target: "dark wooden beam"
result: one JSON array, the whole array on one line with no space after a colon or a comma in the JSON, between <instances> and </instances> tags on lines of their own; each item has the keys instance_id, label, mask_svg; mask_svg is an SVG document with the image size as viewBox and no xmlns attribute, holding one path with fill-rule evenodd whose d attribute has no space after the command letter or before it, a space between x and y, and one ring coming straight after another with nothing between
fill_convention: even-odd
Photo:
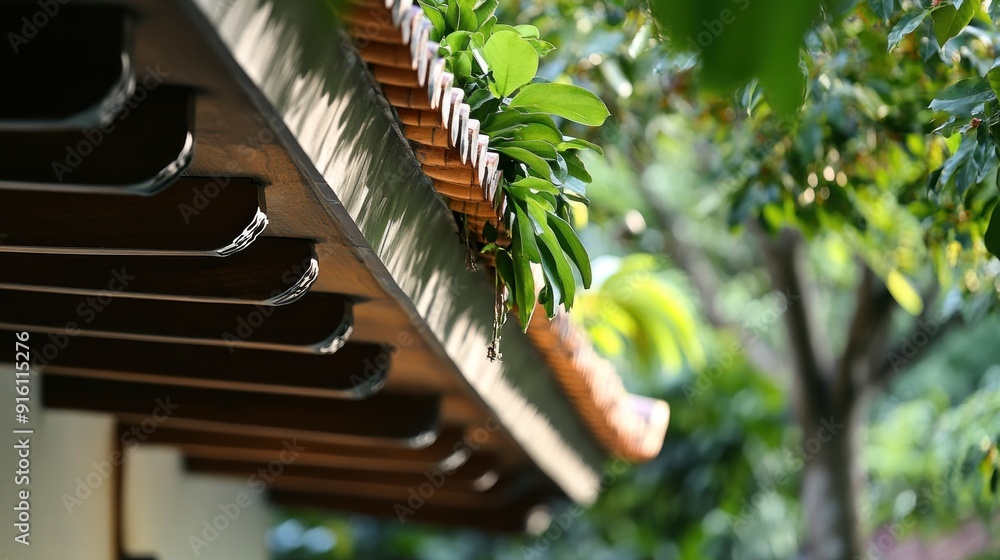
<instances>
[{"instance_id":1,"label":"dark wooden beam","mask_svg":"<svg viewBox=\"0 0 1000 560\"><path fill-rule=\"evenodd\" d=\"M260 238L248 248L228 257L133 256L113 255L100 256L0 253L0 289L70 294L106 298L112 296L133 298L226 303L280 305L293 302L306 292L318 276L318 264L311 241L300 239Z\"/></svg>"},{"instance_id":2,"label":"dark wooden beam","mask_svg":"<svg viewBox=\"0 0 1000 560\"><path fill-rule=\"evenodd\" d=\"M547 510L542 504L548 496L543 494L531 496L499 508L479 507L449 507L436 502L433 495L417 508L411 508L406 495L399 500L366 498L360 499L354 495L336 495L310 492L306 490L292 490L271 488L268 495L272 502L289 508L357 513L399 521L405 524L429 524L453 527L462 526L490 532L513 533L523 533L530 529L534 532L543 532L549 525Z\"/></svg>"},{"instance_id":3,"label":"dark wooden beam","mask_svg":"<svg viewBox=\"0 0 1000 560\"><path fill-rule=\"evenodd\" d=\"M183 177L158 195L147 197L113 195L0 190L0 232L5 235L0 242L0 252L106 254L156 254L225 256L247 248L269 224L265 211L263 189L252 179L227 177L201 178Z\"/></svg>"},{"instance_id":4,"label":"dark wooden beam","mask_svg":"<svg viewBox=\"0 0 1000 560\"><path fill-rule=\"evenodd\" d=\"M274 478L295 479L296 484L312 481L316 483L318 492L326 483L386 486L416 489L424 484L439 485L448 492L459 494L465 493L473 495L480 494L488 499L487 492L496 486L500 476L494 471L488 471L471 478L465 473L458 471L449 473L441 470L431 469L419 473L405 472L377 471L369 469L349 469L301 464L295 451L283 453L281 449L265 461L220 460L188 456L185 460L185 468L192 472L233 477L245 479L256 473Z\"/></svg>"},{"instance_id":5,"label":"dark wooden beam","mask_svg":"<svg viewBox=\"0 0 1000 560\"><path fill-rule=\"evenodd\" d=\"M366 399L378 392L384 385L392 360L381 345L366 343L350 343L334 354L287 353L267 350L233 349L215 347L116 340L61 335L35 336L32 340L34 368L53 375L192 388L217 389L287 395L311 396L335 399ZM13 333L0 331L0 335L14 340Z\"/></svg>"},{"instance_id":6,"label":"dark wooden beam","mask_svg":"<svg viewBox=\"0 0 1000 560\"><path fill-rule=\"evenodd\" d=\"M407 449L392 445L358 445L338 444L304 438L290 440L267 436L224 433L202 430L177 429L166 425L159 428L142 443L177 447L190 457L236 461L269 462L284 449L300 449L295 463L310 466L378 471L417 473L440 469L451 471L456 478L467 480L478 479L501 462L495 454L482 450L472 450L465 438L465 429L454 425L441 427L438 437L432 444L420 449ZM128 426L118 430L123 433L128 432Z\"/></svg>"},{"instance_id":7,"label":"dark wooden beam","mask_svg":"<svg viewBox=\"0 0 1000 560\"><path fill-rule=\"evenodd\" d=\"M168 403L172 408L161 422L173 427L282 438L302 437L335 443L395 444L404 447L419 448L431 444L436 437L440 414L440 399L436 396L390 394L380 393L366 400L356 401L239 391L231 391L116 381L44 374L42 381L42 400L45 407L110 413L118 416L125 422L144 426L152 422L154 431L158 423L152 411ZM269 372L278 377L292 374L286 368Z\"/></svg>"},{"instance_id":8,"label":"dark wooden beam","mask_svg":"<svg viewBox=\"0 0 1000 560\"><path fill-rule=\"evenodd\" d=\"M9 189L93 193L151 195L168 186L192 162L194 147L194 95L191 89L158 84L145 90L141 86L113 121L104 127L83 130L21 131L0 130L0 154L18 154L0 158L0 188Z\"/></svg>"},{"instance_id":9,"label":"dark wooden beam","mask_svg":"<svg viewBox=\"0 0 1000 560\"><path fill-rule=\"evenodd\" d=\"M100 301L76 295L0 290L0 329L47 334L93 337L137 341L215 346L231 350L241 348L323 354L333 354L347 342L353 329L353 301L335 294L308 293L300 300L285 306L226 305L210 303L133 299L125 297L108 297Z\"/></svg>"},{"instance_id":10,"label":"dark wooden beam","mask_svg":"<svg viewBox=\"0 0 1000 560\"><path fill-rule=\"evenodd\" d=\"M0 2L0 27L4 32L5 48L0 49L0 66L5 82L0 88L0 129L65 128L92 128L110 122L118 112L135 85L132 46L132 16L123 7L107 5L78 5L64 2Z\"/></svg>"}]
</instances>

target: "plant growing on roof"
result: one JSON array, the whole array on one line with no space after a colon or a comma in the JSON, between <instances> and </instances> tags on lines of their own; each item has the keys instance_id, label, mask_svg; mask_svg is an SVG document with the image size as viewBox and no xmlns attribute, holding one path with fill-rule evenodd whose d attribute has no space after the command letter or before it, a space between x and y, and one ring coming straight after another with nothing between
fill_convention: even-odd
<instances>
[{"instance_id":1,"label":"plant growing on roof","mask_svg":"<svg viewBox=\"0 0 1000 560\"><path fill-rule=\"evenodd\" d=\"M592 179L578 153L589 150L603 154L600 146L561 134L556 117L587 126L601 126L610 112L598 96L576 85L546 82L536 77L540 58L555 48L539 37L538 28L530 25L509 26L498 23L495 13L500 0L419 0L425 14L434 27L432 39L440 43L440 53L471 108L471 117L481 121L480 131L490 137L490 148L500 154L501 181L494 204L502 211L502 226L509 234L509 244L489 222L482 233L487 245L481 251L495 255L498 294L491 357L495 356L496 343L508 309L516 310L522 329L527 329L537 301L551 318L561 304L567 311L572 307L577 289L576 267L586 288L591 284L591 267L588 254L571 225L573 204L588 204L584 188ZM540 266L544 285L537 292L531 264Z\"/></svg>"}]
</instances>

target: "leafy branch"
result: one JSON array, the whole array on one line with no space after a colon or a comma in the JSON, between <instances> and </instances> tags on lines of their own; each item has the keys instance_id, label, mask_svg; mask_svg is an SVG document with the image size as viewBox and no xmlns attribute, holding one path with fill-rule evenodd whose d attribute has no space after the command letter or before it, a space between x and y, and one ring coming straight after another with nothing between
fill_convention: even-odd
<instances>
[{"instance_id":1,"label":"leafy branch","mask_svg":"<svg viewBox=\"0 0 1000 560\"><path fill-rule=\"evenodd\" d=\"M589 151L603 154L600 147L584 140L563 135L557 123L557 118L586 126L601 126L610 114L600 97L575 85L548 82L536 77L540 59L555 48L540 38L538 29L530 25L509 26L498 23L495 13L499 0L420 0L420 4L434 27L434 39L440 43L440 53L471 108L471 117L481 121L480 131L490 137L490 147L500 155L501 181L494 204L502 213L502 228L487 223L482 233L487 243L481 252L495 256L497 286L504 289L507 297L498 297L495 340L507 309L516 311L523 330L527 327L538 302L551 318L561 304L568 311L573 305L578 287L577 272L586 288L592 281L590 258L571 225L573 204L589 204L584 191L592 179L579 153ZM534 270L541 271L542 286L537 290Z\"/></svg>"}]
</instances>

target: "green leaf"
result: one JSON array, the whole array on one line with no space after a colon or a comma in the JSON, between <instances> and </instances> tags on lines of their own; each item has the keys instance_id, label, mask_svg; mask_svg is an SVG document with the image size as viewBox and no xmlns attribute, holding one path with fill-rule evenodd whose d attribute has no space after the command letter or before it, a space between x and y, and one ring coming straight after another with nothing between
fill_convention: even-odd
<instances>
[{"instance_id":1,"label":"green leaf","mask_svg":"<svg viewBox=\"0 0 1000 560\"><path fill-rule=\"evenodd\" d=\"M989 15L994 25L1000 27L1000 2L992 1L989 10Z\"/></svg>"},{"instance_id":2,"label":"green leaf","mask_svg":"<svg viewBox=\"0 0 1000 560\"><path fill-rule=\"evenodd\" d=\"M967 78L945 88L931 103L929 107L935 111L944 111L952 114L965 115L969 113L977 106L997 97L987 81L981 78Z\"/></svg>"},{"instance_id":3,"label":"green leaf","mask_svg":"<svg viewBox=\"0 0 1000 560\"><path fill-rule=\"evenodd\" d=\"M520 35L525 38L533 38L537 39L540 38L540 33L537 27L533 25L518 25L514 27Z\"/></svg>"},{"instance_id":4,"label":"green leaf","mask_svg":"<svg viewBox=\"0 0 1000 560\"><path fill-rule=\"evenodd\" d=\"M551 127L547 124L537 123L529 123L514 132L515 137L521 141L543 141L553 146L562 142L562 134L555 127L553 122Z\"/></svg>"},{"instance_id":5,"label":"green leaf","mask_svg":"<svg viewBox=\"0 0 1000 560\"><path fill-rule=\"evenodd\" d=\"M892 51L900 44L904 37L917 29L927 16L928 12L922 11L920 12L912 12L905 15L900 19L889 34L888 39L888 51Z\"/></svg>"},{"instance_id":6,"label":"green leaf","mask_svg":"<svg viewBox=\"0 0 1000 560\"><path fill-rule=\"evenodd\" d=\"M991 69L987 74L987 80L996 97L1000 97L1000 58L997 58L994 63ZM1000 4L1000 0L996 3Z\"/></svg>"},{"instance_id":7,"label":"green leaf","mask_svg":"<svg viewBox=\"0 0 1000 560\"><path fill-rule=\"evenodd\" d=\"M439 41L443 37L446 30L446 25L445 16L435 7L423 1L419 1L425 15L434 27L435 35L431 37L432 40Z\"/></svg>"},{"instance_id":8,"label":"green leaf","mask_svg":"<svg viewBox=\"0 0 1000 560\"><path fill-rule=\"evenodd\" d=\"M540 262L540 256L535 239L535 232L525 207L514 199L512 206L515 214L515 226L514 237L518 242L521 250L516 252L532 262Z\"/></svg>"},{"instance_id":9,"label":"green leaf","mask_svg":"<svg viewBox=\"0 0 1000 560\"><path fill-rule=\"evenodd\" d=\"M567 152L563 156L567 165L569 175L576 178L585 183L592 183L593 179L587 170L585 164L576 153Z\"/></svg>"},{"instance_id":10,"label":"green leaf","mask_svg":"<svg viewBox=\"0 0 1000 560\"><path fill-rule=\"evenodd\" d=\"M939 45L943 47L946 42L957 35L968 26L976 14L980 4L979 0L963 0L958 8L953 4L944 5L932 12L935 32Z\"/></svg>"},{"instance_id":11,"label":"green leaf","mask_svg":"<svg viewBox=\"0 0 1000 560\"><path fill-rule=\"evenodd\" d=\"M547 179L551 177L551 170L546 160L530 151L523 148L514 147L496 146L495 150L525 164L536 176Z\"/></svg>"},{"instance_id":12,"label":"green leaf","mask_svg":"<svg viewBox=\"0 0 1000 560\"><path fill-rule=\"evenodd\" d=\"M501 147L499 146L522 148L528 150L541 157L548 160L555 160L558 154L554 146L547 142L540 140L517 140L500 143L495 147Z\"/></svg>"},{"instance_id":13,"label":"green leaf","mask_svg":"<svg viewBox=\"0 0 1000 560\"><path fill-rule=\"evenodd\" d=\"M590 91L574 85L555 83L532 83L524 86L513 98L510 103L511 107L527 109L533 111L553 114L587 126L599 126L604 123L610 114L607 108L601 99Z\"/></svg>"},{"instance_id":14,"label":"green leaf","mask_svg":"<svg viewBox=\"0 0 1000 560\"><path fill-rule=\"evenodd\" d=\"M535 177L526 177L512 183L507 187L516 187L541 192L548 192L552 194L559 194L558 190L550 181Z\"/></svg>"},{"instance_id":15,"label":"green leaf","mask_svg":"<svg viewBox=\"0 0 1000 560\"><path fill-rule=\"evenodd\" d=\"M514 239L512 259L515 281L514 299L517 306L518 316L523 331L526 331L534 311L535 303L535 290L534 279L532 275L530 263L518 246L520 239Z\"/></svg>"},{"instance_id":16,"label":"green leaf","mask_svg":"<svg viewBox=\"0 0 1000 560\"><path fill-rule=\"evenodd\" d=\"M869 5L874 13L884 21L888 21L892 16L895 6L895 0L868 0Z\"/></svg>"},{"instance_id":17,"label":"green leaf","mask_svg":"<svg viewBox=\"0 0 1000 560\"><path fill-rule=\"evenodd\" d=\"M475 31L478 27L478 23L475 13L472 8L473 2L470 0L449 0L446 15L446 20L451 29L456 30Z\"/></svg>"},{"instance_id":18,"label":"green leaf","mask_svg":"<svg viewBox=\"0 0 1000 560\"><path fill-rule=\"evenodd\" d=\"M561 153L570 150L592 150L600 155L604 155L603 149L598 145L588 141L576 138L565 137L563 142L558 143L556 147Z\"/></svg>"},{"instance_id":19,"label":"green leaf","mask_svg":"<svg viewBox=\"0 0 1000 560\"><path fill-rule=\"evenodd\" d=\"M507 97L534 77L538 69L538 55L534 48L525 40L515 33L509 32L499 32L492 35L483 47L482 54L489 66L499 97Z\"/></svg>"},{"instance_id":20,"label":"green leaf","mask_svg":"<svg viewBox=\"0 0 1000 560\"><path fill-rule=\"evenodd\" d=\"M556 236L563 250L569 255L580 272L583 280L584 287L589 288L592 281L592 271L590 258L586 250L575 231L570 224L557 216L549 213L548 218L549 225Z\"/></svg>"},{"instance_id":21,"label":"green leaf","mask_svg":"<svg viewBox=\"0 0 1000 560\"><path fill-rule=\"evenodd\" d=\"M504 249L498 249L495 257L496 263L496 268L501 280L510 290L512 296L516 288L516 279L514 271L512 258L508 250Z\"/></svg>"},{"instance_id":22,"label":"green leaf","mask_svg":"<svg viewBox=\"0 0 1000 560\"><path fill-rule=\"evenodd\" d=\"M564 303L567 311L572 307L575 298L576 286L576 281L562 247L550 226L548 220L549 213L536 200L528 199L527 204L529 215L532 220L542 244L539 248L542 258L543 272L559 285L562 293L557 303ZM557 295L554 290L553 295Z\"/></svg>"},{"instance_id":23,"label":"green leaf","mask_svg":"<svg viewBox=\"0 0 1000 560\"><path fill-rule=\"evenodd\" d=\"M497 131L516 126L531 124L542 124L552 129L558 133L558 128L550 115L539 113L530 113L511 108L508 106L501 106L501 112L487 118L481 129L484 133Z\"/></svg>"},{"instance_id":24,"label":"green leaf","mask_svg":"<svg viewBox=\"0 0 1000 560\"><path fill-rule=\"evenodd\" d=\"M495 22L495 18L494 14L499 5L499 0L485 0L473 10L478 22L486 22L489 18L493 17Z\"/></svg>"}]
</instances>

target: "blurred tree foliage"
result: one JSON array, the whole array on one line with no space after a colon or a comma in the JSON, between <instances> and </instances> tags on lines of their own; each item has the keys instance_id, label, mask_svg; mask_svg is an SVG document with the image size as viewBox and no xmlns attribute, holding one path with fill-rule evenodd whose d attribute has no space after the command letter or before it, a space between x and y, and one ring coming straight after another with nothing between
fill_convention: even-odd
<instances>
[{"instance_id":1,"label":"blurred tree foliage","mask_svg":"<svg viewBox=\"0 0 1000 560\"><path fill-rule=\"evenodd\" d=\"M553 539L501 538L461 531L428 530L358 517L320 521L341 539L328 553L280 558L488 558L687 559L716 558L842 560L892 557L893 545L917 537L942 540L959 527L978 522L993 536L997 531L1000 424L1000 376L996 308L1000 264L991 254L990 217L998 201L997 172L1000 109L993 77L1000 41L994 21L1000 7L968 0L801 0L715 0L689 3L676 0L524 0L500 5L500 21L532 24L555 47L537 73L546 79L577 84L600 94L613 115L597 133L566 128L605 147L605 156L588 158L591 208L575 214L594 261L595 288L582 296L574 316L592 334L600 350L619 363L631 389L668 399L674 411L664 451L656 461L637 466L606 489L596 504ZM827 444L812 445L831 424L836 432ZM971 553L996 558L996 537L989 548ZM889 548L877 536L891 534Z\"/></svg>"}]
</instances>

